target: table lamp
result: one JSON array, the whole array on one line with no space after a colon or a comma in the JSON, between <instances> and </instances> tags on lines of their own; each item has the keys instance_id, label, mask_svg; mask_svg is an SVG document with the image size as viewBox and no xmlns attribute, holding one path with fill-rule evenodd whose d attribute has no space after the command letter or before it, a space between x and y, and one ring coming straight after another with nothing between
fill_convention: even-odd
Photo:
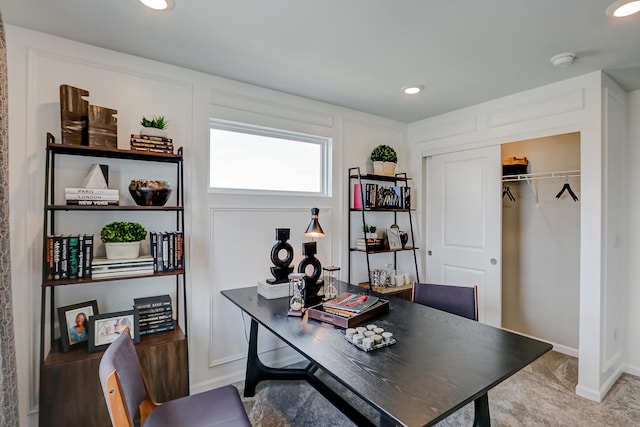
<instances>
[{"instance_id":1,"label":"table lamp","mask_svg":"<svg viewBox=\"0 0 640 427\"><path fill-rule=\"evenodd\" d=\"M308 306L320 302L321 298L318 296L318 292L323 285L323 281L319 279L322 272L322 267L320 261L314 256L317 252L317 247L314 238L324 237L324 232L318 221L319 208L311 208L311 220L304 234L305 236L310 237L313 241L303 243L303 253L304 257L299 264L297 269L298 273L305 273L304 302ZM312 275L306 274L306 270L309 265L313 267Z\"/></svg>"}]
</instances>

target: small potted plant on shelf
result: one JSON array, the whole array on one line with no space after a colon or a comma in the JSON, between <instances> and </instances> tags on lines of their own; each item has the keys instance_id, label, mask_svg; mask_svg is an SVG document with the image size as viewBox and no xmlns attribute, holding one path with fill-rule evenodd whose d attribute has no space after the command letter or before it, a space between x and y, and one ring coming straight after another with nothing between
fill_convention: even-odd
<instances>
[{"instance_id":1,"label":"small potted plant on shelf","mask_svg":"<svg viewBox=\"0 0 640 427\"><path fill-rule=\"evenodd\" d=\"M363 228L363 230L365 233L365 237L368 239L374 239L378 238L377 232L377 227L375 226L371 226L367 224L365 224Z\"/></svg>"},{"instance_id":2,"label":"small potted plant on shelf","mask_svg":"<svg viewBox=\"0 0 640 427\"><path fill-rule=\"evenodd\" d=\"M103 227L100 234L102 240L105 245L106 255L107 259L131 259L139 257L140 242L146 238L147 232L143 226L135 222L113 222Z\"/></svg>"},{"instance_id":3,"label":"small potted plant on shelf","mask_svg":"<svg viewBox=\"0 0 640 427\"><path fill-rule=\"evenodd\" d=\"M166 120L164 116L155 116L150 120L143 116L140 123L143 126L139 133L142 135L162 137L167 137L166 129L168 125L168 121Z\"/></svg>"},{"instance_id":4,"label":"small potted plant on shelf","mask_svg":"<svg viewBox=\"0 0 640 427\"><path fill-rule=\"evenodd\" d=\"M377 175L394 176L397 162L397 154L394 148L387 145L381 144L373 149L370 156L373 163L374 173Z\"/></svg>"}]
</instances>

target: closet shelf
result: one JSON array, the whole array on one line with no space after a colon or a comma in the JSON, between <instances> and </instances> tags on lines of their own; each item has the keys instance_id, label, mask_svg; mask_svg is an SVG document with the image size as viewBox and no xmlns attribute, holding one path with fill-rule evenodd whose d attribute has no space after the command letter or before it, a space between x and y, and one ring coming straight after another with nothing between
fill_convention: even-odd
<instances>
[{"instance_id":1,"label":"closet shelf","mask_svg":"<svg viewBox=\"0 0 640 427\"><path fill-rule=\"evenodd\" d=\"M543 179L552 179L563 178L567 179L571 177L580 177L580 170L570 170L566 171L545 172L513 175L504 175L502 181L503 182L515 182L526 181L529 185L534 197L537 207L539 203L538 192L533 181Z\"/></svg>"},{"instance_id":2,"label":"closet shelf","mask_svg":"<svg viewBox=\"0 0 640 427\"><path fill-rule=\"evenodd\" d=\"M505 182L528 181L542 179L554 179L559 178L580 177L580 170L571 170L567 171L563 171L547 172L535 173L512 175L504 175L502 181Z\"/></svg>"}]
</instances>

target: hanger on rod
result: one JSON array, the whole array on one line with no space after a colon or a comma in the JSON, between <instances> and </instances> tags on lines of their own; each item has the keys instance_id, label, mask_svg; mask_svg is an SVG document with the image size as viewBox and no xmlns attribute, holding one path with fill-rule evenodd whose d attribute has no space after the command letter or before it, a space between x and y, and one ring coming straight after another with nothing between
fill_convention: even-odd
<instances>
[{"instance_id":1,"label":"hanger on rod","mask_svg":"<svg viewBox=\"0 0 640 427\"><path fill-rule=\"evenodd\" d=\"M503 197L504 199L505 195L512 201L516 201L515 197L513 195L510 190L509 186L505 185L503 189Z\"/></svg>"},{"instance_id":2,"label":"hanger on rod","mask_svg":"<svg viewBox=\"0 0 640 427\"><path fill-rule=\"evenodd\" d=\"M572 190L569 183L568 182L568 178L567 176L567 180L560 191L556 196L557 199L560 199L561 196L566 190L575 202L579 200L578 198Z\"/></svg>"}]
</instances>

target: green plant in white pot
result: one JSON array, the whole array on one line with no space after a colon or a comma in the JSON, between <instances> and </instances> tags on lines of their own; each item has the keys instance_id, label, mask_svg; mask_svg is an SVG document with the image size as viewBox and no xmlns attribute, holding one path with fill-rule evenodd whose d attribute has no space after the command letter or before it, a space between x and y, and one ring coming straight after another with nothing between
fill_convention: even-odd
<instances>
[{"instance_id":1,"label":"green plant in white pot","mask_svg":"<svg viewBox=\"0 0 640 427\"><path fill-rule=\"evenodd\" d=\"M370 156L373 163L374 174L392 176L395 174L395 169L397 162L397 154L394 148L387 145L381 144L373 149Z\"/></svg>"},{"instance_id":2,"label":"green plant in white pot","mask_svg":"<svg viewBox=\"0 0 640 427\"><path fill-rule=\"evenodd\" d=\"M139 134L143 135L161 137L167 137L166 129L168 126L168 122L164 116L155 116L150 120L143 116L140 123L142 127Z\"/></svg>"},{"instance_id":3,"label":"green plant in white pot","mask_svg":"<svg viewBox=\"0 0 640 427\"><path fill-rule=\"evenodd\" d=\"M105 225L101 231L101 239L105 245L106 255L107 259L129 259L138 258L141 241L146 238L147 232L145 228L138 223L132 222L114 222Z\"/></svg>"}]
</instances>

